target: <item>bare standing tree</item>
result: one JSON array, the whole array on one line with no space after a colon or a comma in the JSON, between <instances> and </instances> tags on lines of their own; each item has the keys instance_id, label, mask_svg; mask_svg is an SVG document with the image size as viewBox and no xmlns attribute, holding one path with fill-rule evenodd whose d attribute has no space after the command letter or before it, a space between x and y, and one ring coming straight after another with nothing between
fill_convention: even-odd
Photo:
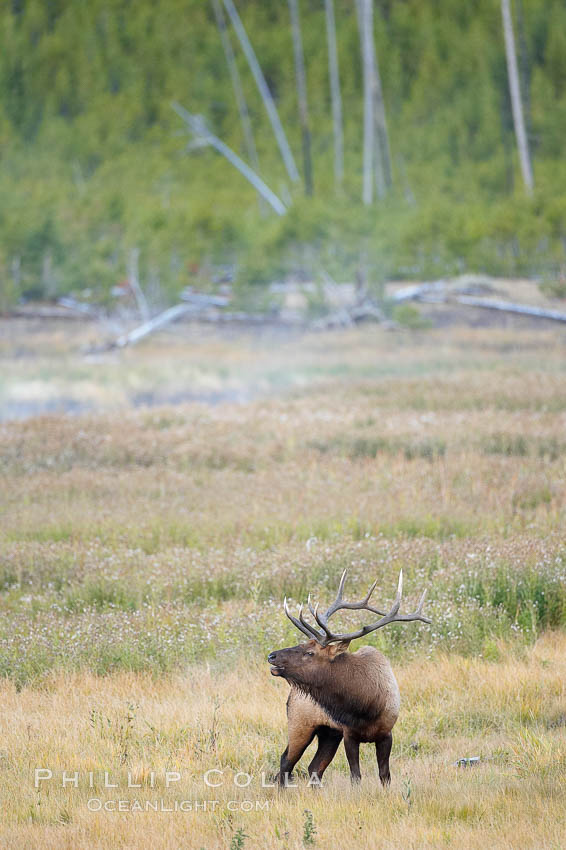
<instances>
[{"instance_id":1,"label":"bare standing tree","mask_svg":"<svg viewBox=\"0 0 566 850\"><path fill-rule=\"evenodd\" d=\"M375 148L376 159L380 160L379 167L376 161L376 174L381 173L385 190L392 186L392 177L391 156L382 86L373 33L372 29L371 36L373 89L375 130L378 143Z\"/></svg>"},{"instance_id":2,"label":"bare standing tree","mask_svg":"<svg viewBox=\"0 0 566 850\"><path fill-rule=\"evenodd\" d=\"M368 195L367 188L372 178L368 161L372 156L377 196L382 199L392 184L392 174L391 157L381 80L377 60L373 29L373 0L356 0L363 69L364 92L364 203L372 203L365 200Z\"/></svg>"},{"instance_id":3,"label":"bare standing tree","mask_svg":"<svg viewBox=\"0 0 566 850\"><path fill-rule=\"evenodd\" d=\"M147 322L150 318L150 312L146 297L141 287L139 276L139 249L135 246L130 253L128 265L128 279L130 288L133 293L142 321Z\"/></svg>"},{"instance_id":4,"label":"bare standing tree","mask_svg":"<svg viewBox=\"0 0 566 850\"><path fill-rule=\"evenodd\" d=\"M299 178L297 168L277 111L274 101L248 36L238 13L232 0L224 0L224 4L247 60L262 98L276 137L286 169L291 180L295 183Z\"/></svg>"},{"instance_id":5,"label":"bare standing tree","mask_svg":"<svg viewBox=\"0 0 566 850\"><path fill-rule=\"evenodd\" d=\"M343 178L343 142L342 109L336 35L334 8L333 0L325 0L325 5L328 51L329 72L333 121L334 145L334 169L336 186L340 188Z\"/></svg>"},{"instance_id":6,"label":"bare standing tree","mask_svg":"<svg viewBox=\"0 0 566 850\"><path fill-rule=\"evenodd\" d=\"M356 0L360 36L363 74L364 110L363 152L363 185L362 196L364 205L371 205L373 198L373 171L374 149L374 108L373 86L374 76L372 70L373 51L372 46L373 20L373 9L372 0Z\"/></svg>"},{"instance_id":7,"label":"bare standing tree","mask_svg":"<svg viewBox=\"0 0 566 850\"><path fill-rule=\"evenodd\" d=\"M259 174L259 161L247 104L243 90L234 54L227 29L225 20L221 5L220 0L212 0L213 7L221 40L235 95L243 131L246 150L250 162L255 172Z\"/></svg>"},{"instance_id":8,"label":"bare standing tree","mask_svg":"<svg viewBox=\"0 0 566 850\"><path fill-rule=\"evenodd\" d=\"M309 123L305 68L300 23L298 0L288 0L290 10L297 90L302 137L303 159L305 190L308 197L313 194L312 160L311 155L311 137Z\"/></svg>"},{"instance_id":9,"label":"bare standing tree","mask_svg":"<svg viewBox=\"0 0 566 850\"><path fill-rule=\"evenodd\" d=\"M521 95L511 12L510 0L501 0L501 5L506 54L513 118L522 175L527 194L532 195L534 183L529 148L525 125Z\"/></svg>"}]
</instances>

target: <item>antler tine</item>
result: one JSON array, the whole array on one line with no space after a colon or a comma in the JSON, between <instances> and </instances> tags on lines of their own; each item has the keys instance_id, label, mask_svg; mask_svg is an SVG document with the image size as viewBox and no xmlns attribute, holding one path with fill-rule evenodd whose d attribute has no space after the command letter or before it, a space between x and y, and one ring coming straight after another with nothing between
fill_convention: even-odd
<instances>
[{"instance_id":1,"label":"antler tine","mask_svg":"<svg viewBox=\"0 0 566 850\"><path fill-rule=\"evenodd\" d=\"M313 616L315 620L321 627L325 633L324 635L318 635L318 641L326 642L331 634L322 618L324 616L318 614L319 603L317 602L313 608L311 600L310 594L309 594L307 603L310 611Z\"/></svg>"},{"instance_id":2,"label":"antler tine","mask_svg":"<svg viewBox=\"0 0 566 850\"><path fill-rule=\"evenodd\" d=\"M310 611L318 625L322 628L325 634L323 637L324 643L329 643L335 640L341 640L340 636L334 634L328 625L328 621L331 616L339 610L344 609L356 610L359 609L366 609L383 617L386 613L369 605L369 600L377 584L377 580L372 584L364 598L359 602L347 602L343 600L343 591L347 574L347 569L345 569L342 574L339 584L337 595L334 601L324 614L318 612L318 602L314 608L309 595L308 600L308 606Z\"/></svg>"},{"instance_id":3,"label":"antler tine","mask_svg":"<svg viewBox=\"0 0 566 850\"><path fill-rule=\"evenodd\" d=\"M378 580L376 579L369 589L367 594L363 601L363 605L367 605L372 594L375 589Z\"/></svg>"},{"instance_id":4,"label":"antler tine","mask_svg":"<svg viewBox=\"0 0 566 850\"><path fill-rule=\"evenodd\" d=\"M286 616L288 617L295 627L310 639L314 638L314 634L308 628L306 622L305 624L292 615L289 609L286 596L285 596L283 605ZM317 634L316 638L319 642L322 640L322 636Z\"/></svg>"},{"instance_id":5,"label":"antler tine","mask_svg":"<svg viewBox=\"0 0 566 850\"><path fill-rule=\"evenodd\" d=\"M318 602L315 607L313 612L315 619L318 624L324 631L326 635L325 642L329 642L333 639L336 639L332 632L328 627L326 621L328 616L328 612L326 615L318 615Z\"/></svg>"},{"instance_id":6,"label":"antler tine","mask_svg":"<svg viewBox=\"0 0 566 850\"><path fill-rule=\"evenodd\" d=\"M340 580L336 601L341 601L342 599L342 595L347 575L347 569L344 569Z\"/></svg>"},{"instance_id":7,"label":"antler tine","mask_svg":"<svg viewBox=\"0 0 566 850\"><path fill-rule=\"evenodd\" d=\"M343 603L329 611L333 614L338 608L361 609L370 610L381 615L376 623L364 626L355 632L344 634L335 634L330 631L327 625L328 613L323 617L317 614L315 618L317 622L324 630L326 634L325 643L336 641L350 641L364 636L392 622L398 622L421 621L427 623L432 621L422 613L422 610L426 596L426 589L422 594L416 610L410 614L399 614L402 597L403 585L403 573L401 569L396 594L391 609L386 613L381 612L367 604L375 585L371 587L365 599L358 603Z\"/></svg>"},{"instance_id":8,"label":"antler tine","mask_svg":"<svg viewBox=\"0 0 566 850\"><path fill-rule=\"evenodd\" d=\"M315 614L314 608L311 601L311 596L310 592L308 596L307 603L308 607L312 615L314 616Z\"/></svg>"},{"instance_id":9,"label":"antler tine","mask_svg":"<svg viewBox=\"0 0 566 850\"><path fill-rule=\"evenodd\" d=\"M310 611L318 624L324 631L325 635L319 635L317 639L322 640L325 644L334 639L334 635L328 627L327 622L330 616L342 607L349 607L349 603L343 603L342 596L348 569L344 569L340 579L338 590L334 603L330 606L324 614L318 614L319 602L313 607L310 594L309 594L307 602Z\"/></svg>"},{"instance_id":10,"label":"antler tine","mask_svg":"<svg viewBox=\"0 0 566 850\"><path fill-rule=\"evenodd\" d=\"M317 641L320 641L321 637L320 633L305 620L303 616L303 605L301 604L298 611L299 619L303 626L307 628L313 638L314 637Z\"/></svg>"},{"instance_id":11,"label":"antler tine","mask_svg":"<svg viewBox=\"0 0 566 850\"><path fill-rule=\"evenodd\" d=\"M349 603L344 603L342 597L344 587L347 574L347 569L345 569L342 574L340 580L337 595L335 600L327 610L324 615L320 615L326 623L330 616L338 610L349 605Z\"/></svg>"},{"instance_id":12,"label":"antler tine","mask_svg":"<svg viewBox=\"0 0 566 850\"><path fill-rule=\"evenodd\" d=\"M307 602L308 608L323 633L318 632L303 616L303 604L299 606L298 619L289 612L286 596L284 602L284 609L287 616L300 631L310 639L315 639L323 646L336 641L350 641L364 636L392 622L420 621L431 624L431 620L422 613L427 591L423 591L416 609L412 614L399 614L402 599L403 585L403 571L400 570L396 593L391 609L386 613L368 604L377 584L377 580L372 584L364 598L359 602L346 602L341 599L347 574L345 569L341 577L337 595L334 602L324 614L319 613L319 603L313 606L310 593ZM368 610L380 616L379 620L373 624L364 626L355 632L344 634L336 634L332 632L328 625L329 618L340 609L361 610Z\"/></svg>"},{"instance_id":13,"label":"antler tine","mask_svg":"<svg viewBox=\"0 0 566 850\"><path fill-rule=\"evenodd\" d=\"M402 598L403 582L403 571L401 568L399 575L397 591L393 605L390 611L386 616L396 615L399 610Z\"/></svg>"}]
</instances>

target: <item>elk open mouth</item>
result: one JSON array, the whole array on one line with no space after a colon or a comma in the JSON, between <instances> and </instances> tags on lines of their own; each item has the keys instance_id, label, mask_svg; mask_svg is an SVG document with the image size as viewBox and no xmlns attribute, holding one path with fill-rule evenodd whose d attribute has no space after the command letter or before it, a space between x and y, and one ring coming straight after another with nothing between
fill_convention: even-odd
<instances>
[{"instance_id":1,"label":"elk open mouth","mask_svg":"<svg viewBox=\"0 0 566 850\"><path fill-rule=\"evenodd\" d=\"M270 671L272 676L279 676L281 675L280 670L281 672L282 668L276 665L271 664L270 667Z\"/></svg>"}]
</instances>

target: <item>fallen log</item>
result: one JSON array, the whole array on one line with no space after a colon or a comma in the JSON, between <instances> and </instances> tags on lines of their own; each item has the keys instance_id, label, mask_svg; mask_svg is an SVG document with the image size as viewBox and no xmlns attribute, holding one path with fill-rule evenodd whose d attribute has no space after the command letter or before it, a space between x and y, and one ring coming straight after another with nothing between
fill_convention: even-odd
<instances>
[{"instance_id":1,"label":"fallen log","mask_svg":"<svg viewBox=\"0 0 566 850\"><path fill-rule=\"evenodd\" d=\"M446 291L447 282L444 280L437 281L428 283L411 285L400 289L391 296L393 301L397 303L402 303L406 301L419 300L425 296L430 296L436 294L442 294Z\"/></svg>"},{"instance_id":2,"label":"fallen log","mask_svg":"<svg viewBox=\"0 0 566 850\"><path fill-rule=\"evenodd\" d=\"M223 312L212 310L206 310L195 315L195 320L204 323L216 323L223 324L238 323L259 325L294 326L303 326L306 322L299 317L285 316L272 313L248 313L240 311L238 312Z\"/></svg>"},{"instance_id":3,"label":"fallen log","mask_svg":"<svg viewBox=\"0 0 566 850\"><path fill-rule=\"evenodd\" d=\"M17 306L9 310L2 315L8 318L18 318L44 320L77 320L81 321L92 318L95 319L99 317L95 310L79 309L74 305L64 304L62 300L56 304L50 305L38 305L34 304Z\"/></svg>"},{"instance_id":4,"label":"fallen log","mask_svg":"<svg viewBox=\"0 0 566 850\"><path fill-rule=\"evenodd\" d=\"M193 292L189 287L181 293L181 300L196 306L203 307L224 307L230 303L230 297L222 295L213 295L206 293Z\"/></svg>"},{"instance_id":5,"label":"fallen log","mask_svg":"<svg viewBox=\"0 0 566 850\"><path fill-rule=\"evenodd\" d=\"M57 300L57 304L64 308L82 316L88 316L97 319L101 317L101 310L94 306L86 302L81 302L69 296L62 296Z\"/></svg>"},{"instance_id":6,"label":"fallen log","mask_svg":"<svg viewBox=\"0 0 566 850\"><path fill-rule=\"evenodd\" d=\"M198 310L195 306L191 304L183 303L167 309L152 319L137 327L128 333L122 335L108 345L106 349L123 348L136 343L150 334L185 316Z\"/></svg>"},{"instance_id":7,"label":"fallen log","mask_svg":"<svg viewBox=\"0 0 566 850\"><path fill-rule=\"evenodd\" d=\"M451 300L463 305L523 315L560 322L566 322L566 313L555 310L529 305L519 304L511 302L499 301L468 296L457 296L447 300Z\"/></svg>"},{"instance_id":8,"label":"fallen log","mask_svg":"<svg viewBox=\"0 0 566 850\"><path fill-rule=\"evenodd\" d=\"M399 290L392 296L392 300L399 304L408 301L416 301L424 303L435 304L457 303L461 305L522 315L566 323L566 313L548 308L516 303L498 299L484 298L469 294L465 294L466 290L470 291L468 283L463 287L454 285L444 280L440 280L433 282L409 286Z\"/></svg>"},{"instance_id":9,"label":"fallen log","mask_svg":"<svg viewBox=\"0 0 566 850\"><path fill-rule=\"evenodd\" d=\"M442 299L445 293L475 296L498 294L493 285L493 279L484 276L474 275L463 275L454 279L440 279L436 281L410 285L400 289L391 296L392 300L397 303L413 300L425 300L429 302Z\"/></svg>"}]
</instances>

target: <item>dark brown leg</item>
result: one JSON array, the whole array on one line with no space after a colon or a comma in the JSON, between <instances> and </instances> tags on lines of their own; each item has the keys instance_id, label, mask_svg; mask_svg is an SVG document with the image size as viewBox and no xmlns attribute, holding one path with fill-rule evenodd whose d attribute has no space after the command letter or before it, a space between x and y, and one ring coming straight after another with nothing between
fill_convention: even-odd
<instances>
[{"instance_id":1,"label":"dark brown leg","mask_svg":"<svg viewBox=\"0 0 566 850\"><path fill-rule=\"evenodd\" d=\"M346 754L350 768L352 783L356 783L361 781L361 774L359 764L359 741L345 734L344 737L344 742Z\"/></svg>"},{"instance_id":2,"label":"dark brown leg","mask_svg":"<svg viewBox=\"0 0 566 850\"><path fill-rule=\"evenodd\" d=\"M322 727L318 732L318 749L310 764L308 769L311 779L315 778L322 779L324 772L334 757L342 738L342 734L340 731L326 727Z\"/></svg>"},{"instance_id":3,"label":"dark brown leg","mask_svg":"<svg viewBox=\"0 0 566 850\"><path fill-rule=\"evenodd\" d=\"M288 745L281 757L280 764L280 769L278 777L279 785L284 788L289 782L293 768L299 760L307 747L313 741L315 730L313 729L297 738L290 740Z\"/></svg>"},{"instance_id":4,"label":"dark brown leg","mask_svg":"<svg viewBox=\"0 0 566 850\"><path fill-rule=\"evenodd\" d=\"M382 785L386 785L390 784L391 779L389 767L389 759L392 746L392 734L388 733L377 740L375 744L376 748L376 753L379 771L379 775Z\"/></svg>"}]
</instances>

